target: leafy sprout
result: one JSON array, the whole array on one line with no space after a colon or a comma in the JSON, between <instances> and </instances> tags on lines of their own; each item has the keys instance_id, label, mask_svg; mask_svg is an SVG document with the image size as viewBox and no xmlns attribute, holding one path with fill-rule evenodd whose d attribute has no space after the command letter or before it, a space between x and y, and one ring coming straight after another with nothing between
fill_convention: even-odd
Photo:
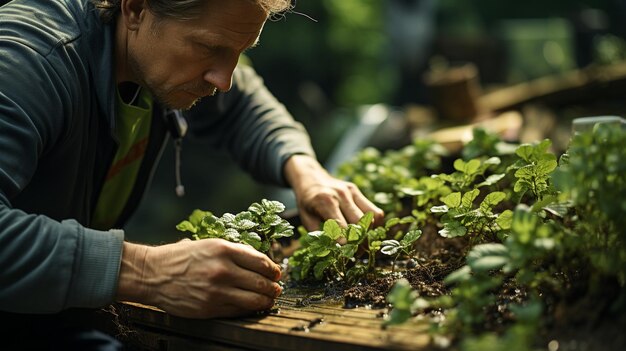
<instances>
[{"instance_id":1,"label":"leafy sprout","mask_svg":"<svg viewBox=\"0 0 626 351\"><path fill-rule=\"evenodd\" d=\"M252 203L247 210L236 214L226 213L219 217L215 216L211 211L194 210L187 220L181 222L175 227L180 231L191 232L194 239L220 238L237 243L243 243L251 246L257 250L272 256L271 244L279 238L290 237L294 234L292 225L278 215L286 209L281 202L264 199L259 203Z\"/></svg>"}]
</instances>

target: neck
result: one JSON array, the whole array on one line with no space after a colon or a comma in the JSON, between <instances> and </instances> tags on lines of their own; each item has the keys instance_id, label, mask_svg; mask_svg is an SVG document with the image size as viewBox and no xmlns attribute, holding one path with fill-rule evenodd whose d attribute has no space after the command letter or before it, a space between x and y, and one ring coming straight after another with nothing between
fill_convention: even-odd
<instances>
[{"instance_id":1,"label":"neck","mask_svg":"<svg viewBox=\"0 0 626 351\"><path fill-rule=\"evenodd\" d=\"M128 67L128 46L129 34L128 30L124 24L122 18L117 18L115 25L115 44L114 48L115 70L115 75L116 83L119 84L125 82L133 82L132 75Z\"/></svg>"}]
</instances>

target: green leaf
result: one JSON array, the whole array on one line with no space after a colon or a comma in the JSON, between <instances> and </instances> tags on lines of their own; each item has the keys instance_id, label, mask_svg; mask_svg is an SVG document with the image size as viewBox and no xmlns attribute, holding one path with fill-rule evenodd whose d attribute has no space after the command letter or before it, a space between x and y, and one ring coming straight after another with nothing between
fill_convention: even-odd
<instances>
[{"instance_id":1,"label":"green leaf","mask_svg":"<svg viewBox=\"0 0 626 351\"><path fill-rule=\"evenodd\" d=\"M498 165L501 163L501 159L498 157L490 157L490 158L486 160L483 162L483 166L487 166Z\"/></svg>"},{"instance_id":2,"label":"green leaf","mask_svg":"<svg viewBox=\"0 0 626 351\"><path fill-rule=\"evenodd\" d=\"M385 224L385 228L389 229L390 228L398 224L399 224L400 220L398 217L392 217L394 218L390 218Z\"/></svg>"},{"instance_id":3,"label":"green leaf","mask_svg":"<svg viewBox=\"0 0 626 351\"><path fill-rule=\"evenodd\" d=\"M317 262L314 267L314 276L317 280L321 280L324 276L324 271L325 273L326 269L332 265L333 260L329 258L321 261Z\"/></svg>"},{"instance_id":4,"label":"green leaf","mask_svg":"<svg viewBox=\"0 0 626 351\"><path fill-rule=\"evenodd\" d=\"M461 207L468 209L472 208L473 206L473 202L478 196L481 190L475 189L472 190L467 192L463 195L461 202Z\"/></svg>"},{"instance_id":5,"label":"green leaf","mask_svg":"<svg viewBox=\"0 0 626 351\"><path fill-rule=\"evenodd\" d=\"M506 198L506 194L503 192L492 192L485 196L484 200L481 204L481 209L484 205L485 206L490 209L497 205L498 204Z\"/></svg>"},{"instance_id":6,"label":"green leaf","mask_svg":"<svg viewBox=\"0 0 626 351\"><path fill-rule=\"evenodd\" d=\"M233 222L233 226L239 230L249 230L253 228L258 225L254 220L253 222L253 216L251 212L245 211L236 215Z\"/></svg>"},{"instance_id":7,"label":"green leaf","mask_svg":"<svg viewBox=\"0 0 626 351\"><path fill-rule=\"evenodd\" d=\"M269 213L276 214L283 212L285 210L285 206L281 203L277 201L272 201L265 199L264 198L261 202L262 206L265 210L265 211Z\"/></svg>"},{"instance_id":8,"label":"green leaf","mask_svg":"<svg viewBox=\"0 0 626 351\"><path fill-rule=\"evenodd\" d=\"M496 255L497 256L508 256L508 249L505 245L497 243L488 243L484 244L480 244L473 247L470 251L467 256L468 261L477 259L483 257Z\"/></svg>"},{"instance_id":9,"label":"green leaf","mask_svg":"<svg viewBox=\"0 0 626 351\"><path fill-rule=\"evenodd\" d=\"M293 236L294 232L293 229L294 229L292 225L291 225L286 221L284 220L274 228L275 232L270 237L270 239L276 239L285 237L289 237Z\"/></svg>"},{"instance_id":10,"label":"green leaf","mask_svg":"<svg viewBox=\"0 0 626 351\"><path fill-rule=\"evenodd\" d=\"M417 292L413 290L410 284L406 278L400 278L394 285L389 293L386 298L389 303L393 304L393 308L399 310L410 310L412 304L417 297Z\"/></svg>"},{"instance_id":11,"label":"green leaf","mask_svg":"<svg viewBox=\"0 0 626 351\"><path fill-rule=\"evenodd\" d=\"M454 169L460 172L464 172L464 171L466 167L466 162L462 159L456 159L453 164Z\"/></svg>"},{"instance_id":12,"label":"green leaf","mask_svg":"<svg viewBox=\"0 0 626 351\"><path fill-rule=\"evenodd\" d=\"M419 239L422 233L422 231L418 229L413 229L406 233L404 237L402 238L401 243L402 241L402 246L408 246L412 244L418 239Z\"/></svg>"},{"instance_id":13,"label":"green leaf","mask_svg":"<svg viewBox=\"0 0 626 351\"><path fill-rule=\"evenodd\" d=\"M399 251L401 247L399 242L396 240L383 240L381 244L381 253L385 254L386 255L390 255L390 256L395 254Z\"/></svg>"},{"instance_id":14,"label":"green leaf","mask_svg":"<svg viewBox=\"0 0 626 351\"><path fill-rule=\"evenodd\" d=\"M441 200L444 204L448 206L448 208L456 208L460 206L461 202L461 193L459 192L455 192L443 197Z\"/></svg>"},{"instance_id":15,"label":"green leaf","mask_svg":"<svg viewBox=\"0 0 626 351\"><path fill-rule=\"evenodd\" d=\"M358 245L352 244L346 244L342 246L341 247L340 252L342 257L350 258L354 257L355 254L358 248Z\"/></svg>"},{"instance_id":16,"label":"green leaf","mask_svg":"<svg viewBox=\"0 0 626 351\"><path fill-rule=\"evenodd\" d=\"M323 229L324 233L332 240L336 240L342 236L341 228L340 227L336 220L332 219L330 219L324 222Z\"/></svg>"},{"instance_id":17,"label":"green leaf","mask_svg":"<svg viewBox=\"0 0 626 351\"><path fill-rule=\"evenodd\" d=\"M552 238L536 238L534 241L534 246L537 248L544 250L552 250L556 245L556 241Z\"/></svg>"},{"instance_id":18,"label":"green leaf","mask_svg":"<svg viewBox=\"0 0 626 351\"><path fill-rule=\"evenodd\" d=\"M467 262L473 271L478 272L484 272L495 269L499 269L501 268L510 261L509 254L507 247L498 243L490 243L486 244L477 245L467 254Z\"/></svg>"},{"instance_id":19,"label":"green leaf","mask_svg":"<svg viewBox=\"0 0 626 351\"><path fill-rule=\"evenodd\" d=\"M522 144L517 148L516 153L517 155L523 159L528 162L532 162L532 159L534 148L531 144Z\"/></svg>"},{"instance_id":20,"label":"green leaf","mask_svg":"<svg viewBox=\"0 0 626 351\"><path fill-rule=\"evenodd\" d=\"M554 171L558 165L556 160L541 160L540 162L539 160L536 169L536 171L538 175L547 175Z\"/></svg>"},{"instance_id":21,"label":"green leaf","mask_svg":"<svg viewBox=\"0 0 626 351\"><path fill-rule=\"evenodd\" d=\"M476 187L489 186L495 184L507 175L505 174L495 174L488 176L483 182L479 183Z\"/></svg>"},{"instance_id":22,"label":"green leaf","mask_svg":"<svg viewBox=\"0 0 626 351\"><path fill-rule=\"evenodd\" d=\"M193 224L189 221L186 220L181 222L175 227L180 231L188 231L194 234L195 234L199 231L198 230L197 226Z\"/></svg>"},{"instance_id":23,"label":"green leaf","mask_svg":"<svg viewBox=\"0 0 626 351\"><path fill-rule=\"evenodd\" d=\"M222 222L228 226L232 225L232 224L235 220L235 215L234 215L230 213L224 213L221 218Z\"/></svg>"},{"instance_id":24,"label":"green leaf","mask_svg":"<svg viewBox=\"0 0 626 351\"><path fill-rule=\"evenodd\" d=\"M492 270L501 268L511 260L507 257L499 256L485 256L487 257L482 257L475 260L470 263L468 263L471 268L474 272L486 272Z\"/></svg>"},{"instance_id":25,"label":"green leaf","mask_svg":"<svg viewBox=\"0 0 626 351\"><path fill-rule=\"evenodd\" d=\"M265 212L262 205L258 203L255 202L249 206L248 210L253 213L260 216L261 215Z\"/></svg>"},{"instance_id":26,"label":"green leaf","mask_svg":"<svg viewBox=\"0 0 626 351\"><path fill-rule=\"evenodd\" d=\"M192 212L192 213L189 217L189 222L190 222L195 226L200 226L204 217L213 215L212 213L208 211L204 211L197 209Z\"/></svg>"},{"instance_id":27,"label":"green leaf","mask_svg":"<svg viewBox=\"0 0 626 351\"><path fill-rule=\"evenodd\" d=\"M439 206L434 206L430 208L431 213L446 213L450 210L449 209L447 205L443 205Z\"/></svg>"},{"instance_id":28,"label":"green leaf","mask_svg":"<svg viewBox=\"0 0 626 351\"><path fill-rule=\"evenodd\" d=\"M480 168L481 164L480 160L478 159L471 159L465 166L465 168L464 173L468 175L472 175L478 172Z\"/></svg>"},{"instance_id":29,"label":"green leaf","mask_svg":"<svg viewBox=\"0 0 626 351\"><path fill-rule=\"evenodd\" d=\"M262 245L262 240L258 233L252 232L244 232L242 233L241 234L241 241L251 246L257 250L260 250Z\"/></svg>"},{"instance_id":30,"label":"green leaf","mask_svg":"<svg viewBox=\"0 0 626 351\"><path fill-rule=\"evenodd\" d=\"M466 265L454 271L444 278L444 282L447 286L448 285L465 281L469 280L471 277L471 268Z\"/></svg>"},{"instance_id":31,"label":"green leaf","mask_svg":"<svg viewBox=\"0 0 626 351\"><path fill-rule=\"evenodd\" d=\"M328 256L331 252L331 250L326 247L322 246L315 246L310 248L310 253L312 256L319 257L324 257Z\"/></svg>"},{"instance_id":32,"label":"green leaf","mask_svg":"<svg viewBox=\"0 0 626 351\"><path fill-rule=\"evenodd\" d=\"M512 221L513 217L513 212L510 210L505 210L500 214L496 220L496 224L503 230L507 230L511 228Z\"/></svg>"},{"instance_id":33,"label":"green leaf","mask_svg":"<svg viewBox=\"0 0 626 351\"><path fill-rule=\"evenodd\" d=\"M382 323L385 325L396 325L405 323L408 320L412 317L412 314L410 310L398 309L392 309L388 316L388 318Z\"/></svg>"},{"instance_id":34,"label":"green leaf","mask_svg":"<svg viewBox=\"0 0 626 351\"><path fill-rule=\"evenodd\" d=\"M271 227L279 225L283 220L281 217L275 214L269 214L269 213L264 216L263 217L263 223Z\"/></svg>"},{"instance_id":35,"label":"green leaf","mask_svg":"<svg viewBox=\"0 0 626 351\"><path fill-rule=\"evenodd\" d=\"M239 232L236 229L232 228L228 228L224 231L224 235L225 239L226 239L233 242L240 242L241 240L241 236Z\"/></svg>"},{"instance_id":36,"label":"green leaf","mask_svg":"<svg viewBox=\"0 0 626 351\"><path fill-rule=\"evenodd\" d=\"M364 237L365 230L361 227L353 224L349 224L346 230L346 236L348 241L351 242L360 242Z\"/></svg>"},{"instance_id":37,"label":"green leaf","mask_svg":"<svg viewBox=\"0 0 626 351\"><path fill-rule=\"evenodd\" d=\"M444 223L444 228L440 230L439 229L439 234L443 237L451 238L455 237L464 236L467 231L467 227L463 226L461 222L457 221L452 221Z\"/></svg>"},{"instance_id":38,"label":"green leaf","mask_svg":"<svg viewBox=\"0 0 626 351\"><path fill-rule=\"evenodd\" d=\"M369 229L369 228L373 222L374 216L373 212L366 212L360 219L357 224L360 226L365 230Z\"/></svg>"}]
</instances>

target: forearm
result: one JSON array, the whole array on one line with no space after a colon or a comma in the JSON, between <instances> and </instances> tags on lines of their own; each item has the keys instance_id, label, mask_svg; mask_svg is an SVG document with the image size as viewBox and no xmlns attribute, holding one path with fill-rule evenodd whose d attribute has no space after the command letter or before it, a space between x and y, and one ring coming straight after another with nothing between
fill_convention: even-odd
<instances>
[{"instance_id":1,"label":"forearm","mask_svg":"<svg viewBox=\"0 0 626 351\"><path fill-rule=\"evenodd\" d=\"M102 232L88 229L73 220L58 222L44 216L30 215L16 209L11 209L0 204L0 265L3 269L0 273L0 310L22 313L51 313L72 307L89 308L102 307L114 300L123 236L123 231Z\"/></svg>"}]
</instances>

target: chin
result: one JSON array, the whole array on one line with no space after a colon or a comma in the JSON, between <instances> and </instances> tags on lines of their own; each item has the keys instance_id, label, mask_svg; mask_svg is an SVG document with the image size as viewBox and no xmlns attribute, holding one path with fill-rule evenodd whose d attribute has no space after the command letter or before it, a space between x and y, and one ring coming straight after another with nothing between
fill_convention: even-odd
<instances>
[{"instance_id":1,"label":"chin","mask_svg":"<svg viewBox=\"0 0 626 351\"><path fill-rule=\"evenodd\" d=\"M200 97L195 96L191 99L188 94L184 97L179 98L175 97L168 97L164 99L159 99L161 103L167 107L172 109L176 109L187 110L193 107L196 103L200 101Z\"/></svg>"}]
</instances>

